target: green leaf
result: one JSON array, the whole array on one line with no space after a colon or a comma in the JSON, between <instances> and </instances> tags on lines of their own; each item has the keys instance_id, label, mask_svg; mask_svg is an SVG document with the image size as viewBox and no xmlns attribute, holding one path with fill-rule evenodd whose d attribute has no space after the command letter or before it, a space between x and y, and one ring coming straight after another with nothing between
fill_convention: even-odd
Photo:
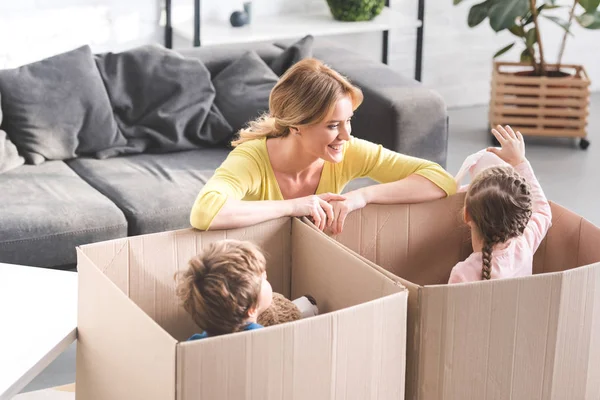
<instances>
[{"instance_id":1,"label":"green leaf","mask_svg":"<svg viewBox=\"0 0 600 400\"><path fill-rule=\"evenodd\" d=\"M585 13L580 16L577 16L576 18L579 24L583 27L587 29L600 29L600 11L596 11L593 13Z\"/></svg>"},{"instance_id":2,"label":"green leaf","mask_svg":"<svg viewBox=\"0 0 600 400\"><path fill-rule=\"evenodd\" d=\"M533 16L530 11L528 11L524 14L523 19L524 21L522 25L525 26L533 22Z\"/></svg>"},{"instance_id":3,"label":"green leaf","mask_svg":"<svg viewBox=\"0 0 600 400\"><path fill-rule=\"evenodd\" d=\"M529 4L528 0L504 0L504 1L496 3L490 8L489 12L490 24L493 30L496 32L509 28L514 25L517 18L522 16L529 8Z\"/></svg>"},{"instance_id":4,"label":"green leaf","mask_svg":"<svg viewBox=\"0 0 600 400\"><path fill-rule=\"evenodd\" d=\"M485 20L488 15L489 9L493 2L489 0L487 0L482 3L477 4L471 7L468 16L468 26L472 28L478 25Z\"/></svg>"},{"instance_id":5,"label":"green leaf","mask_svg":"<svg viewBox=\"0 0 600 400\"><path fill-rule=\"evenodd\" d=\"M514 42L509 45L503 48L494 54L493 58L496 58L505 53L512 48L515 44L515 42Z\"/></svg>"},{"instance_id":6,"label":"green leaf","mask_svg":"<svg viewBox=\"0 0 600 400\"><path fill-rule=\"evenodd\" d=\"M529 47L533 46L537 41L537 39L536 32L537 32L536 28L533 28L526 32L526 46Z\"/></svg>"},{"instance_id":7,"label":"green leaf","mask_svg":"<svg viewBox=\"0 0 600 400\"><path fill-rule=\"evenodd\" d=\"M453 0L453 4L456 5L460 4L463 0Z\"/></svg>"},{"instance_id":8,"label":"green leaf","mask_svg":"<svg viewBox=\"0 0 600 400\"><path fill-rule=\"evenodd\" d=\"M521 38L525 37L525 32L523 27L518 25L515 25L511 27L508 30L516 36Z\"/></svg>"},{"instance_id":9,"label":"green leaf","mask_svg":"<svg viewBox=\"0 0 600 400\"><path fill-rule=\"evenodd\" d=\"M555 16L551 16L541 15L545 18L553 22L559 26L564 30L569 33L571 33L570 30L569 22Z\"/></svg>"},{"instance_id":10,"label":"green leaf","mask_svg":"<svg viewBox=\"0 0 600 400\"><path fill-rule=\"evenodd\" d=\"M529 9L528 9L522 18L523 18L524 22L522 25L525 26L533 22L533 15ZM549 7L545 4L544 4L537 8L537 15L540 16L542 10L543 10Z\"/></svg>"},{"instance_id":11,"label":"green leaf","mask_svg":"<svg viewBox=\"0 0 600 400\"><path fill-rule=\"evenodd\" d=\"M597 10L600 5L600 0L578 0L579 4L586 10L586 13L593 13Z\"/></svg>"},{"instance_id":12,"label":"green leaf","mask_svg":"<svg viewBox=\"0 0 600 400\"><path fill-rule=\"evenodd\" d=\"M528 49L524 49L520 57L520 61L524 63L533 63L533 58L530 53Z\"/></svg>"}]
</instances>

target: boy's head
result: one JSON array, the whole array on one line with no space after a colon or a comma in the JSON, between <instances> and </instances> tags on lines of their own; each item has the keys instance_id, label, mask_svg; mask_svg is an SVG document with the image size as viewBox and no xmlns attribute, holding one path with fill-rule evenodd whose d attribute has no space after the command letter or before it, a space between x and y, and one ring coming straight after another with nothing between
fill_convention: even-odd
<instances>
[{"instance_id":1,"label":"boy's head","mask_svg":"<svg viewBox=\"0 0 600 400\"><path fill-rule=\"evenodd\" d=\"M209 334L214 336L238 331L249 322L256 321L257 316L272 304L272 289L266 278L266 263L264 255L256 245L248 241L222 240L211 244L199 254L190 260L188 269L180 274L180 280L177 290L177 294L183 304L184 309L192 316L193 320Z\"/></svg>"}]
</instances>

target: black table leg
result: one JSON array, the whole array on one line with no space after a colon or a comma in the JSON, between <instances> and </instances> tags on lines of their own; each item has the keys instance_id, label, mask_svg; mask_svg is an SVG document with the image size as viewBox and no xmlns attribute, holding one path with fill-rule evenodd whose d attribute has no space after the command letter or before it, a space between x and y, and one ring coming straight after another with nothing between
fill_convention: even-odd
<instances>
[{"instance_id":1,"label":"black table leg","mask_svg":"<svg viewBox=\"0 0 600 400\"><path fill-rule=\"evenodd\" d=\"M166 18L164 36L164 44L166 48L171 49L172 47L172 32L171 9L171 0L165 0L165 16Z\"/></svg>"},{"instance_id":2,"label":"black table leg","mask_svg":"<svg viewBox=\"0 0 600 400\"><path fill-rule=\"evenodd\" d=\"M388 64L388 60L389 42L389 33L388 29L383 31L382 46L382 61L384 64Z\"/></svg>"},{"instance_id":3,"label":"black table leg","mask_svg":"<svg viewBox=\"0 0 600 400\"><path fill-rule=\"evenodd\" d=\"M415 80L421 81L422 75L422 68L423 46L424 29L425 21L424 15L425 13L425 0L418 0L418 18L421 22L421 26L417 30L416 56L415 73Z\"/></svg>"},{"instance_id":4,"label":"black table leg","mask_svg":"<svg viewBox=\"0 0 600 400\"><path fill-rule=\"evenodd\" d=\"M199 47L200 45L200 0L194 0L194 36L193 43L194 47Z\"/></svg>"}]
</instances>

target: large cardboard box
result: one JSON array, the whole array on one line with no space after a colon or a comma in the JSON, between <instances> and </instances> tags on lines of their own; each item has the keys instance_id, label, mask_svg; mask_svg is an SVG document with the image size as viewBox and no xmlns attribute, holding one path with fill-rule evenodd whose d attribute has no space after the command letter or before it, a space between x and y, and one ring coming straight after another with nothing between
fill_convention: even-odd
<instances>
[{"instance_id":1,"label":"large cardboard box","mask_svg":"<svg viewBox=\"0 0 600 400\"><path fill-rule=\"evenodd\" d=\"M407 291L395 277L382 274L320 233L297 220L286 218L265 223L247 229L201 232L192 229L126 238L83 246L77 248L79 277L77 368L76 373L77 398L98 400L241 399L402 399L404 395ZM266 250L268 261L268 276L274 290L292 298L311 293L318 301L320 315L286 324L190 342L184 340L200 330L176 302L174 272L187 267L189 259L208 243L225 238L252 240Z\"/></svg>"},{"instance_id":2,"label":"large cardboard box","mask_svg":"<svg viewBox=\"0 0 600 400\"><path fill-rule=\"evenodd\" d=\"M450 285L446 284L452 267L471 253L470 233L462 221L463 193L443 200L415 205L371 205L348 216L343 233L334 237L338 242L394 275L404 278L400 282L409 289L408 311L406 399L600 399L600 229L576 214L556 204L551 204L554 224L535 255L532 277Z\"/></svg>"}]
</instances>

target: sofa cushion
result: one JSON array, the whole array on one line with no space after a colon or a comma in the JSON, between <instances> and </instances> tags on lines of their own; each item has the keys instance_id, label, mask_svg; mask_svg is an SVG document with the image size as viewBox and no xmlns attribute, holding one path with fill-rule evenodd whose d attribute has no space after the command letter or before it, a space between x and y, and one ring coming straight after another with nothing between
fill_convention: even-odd
<instances>
[{"instance_id":1,"label":"sofa cushion","mask_svg":"<svg viewBox=\"0 0 600 400\"><path fill-rule=\"evenodd\" d=\"M313 35L308 35L289 46L285 46L285 44L275 43L275 46L285 49L282 53L272 61L269 64L272 70L279 76L283 75L289 68L297 62L303 59L312 57L312 51L314 39Z\"/></svg>"},{"instance_id":2,"label":"sofa cushion","mask_svg":"<svg viewBox=\"0 0 600 400\"><path fill-rule=\"evenodd\" d=\"M236 133L250 121L256 118L261 114L269 111L269 97L272 89L278 81L278 77L256 52L248 51L213 78L213 84L216 90L215 104L221 111L233 129L232 133Z\"/></svg>"},{"instance_id":3,"label":"sofa cushion","mask_svg":"<svg viewBox=\"0 0 600 400\"><path fill-rule=\"evenodd\" d=\"M239 43L214 46L209 46L195 47L176 49L183 57L199 59L208 69L213 78L229 65L238 59L248 51L255 51L268 65L283 53L282 49L272 44L259 42L257 43Z\"/></svg>"},{"instance_id":4,"label":"sofa cushion","mask_svg":"<svg viewBox=\"0 0 600 400\"><path fill-rule=\"evenodd\" d=\"M13 69L0 70L0 90L4 115L3 128L28 163L38 164L48 160L63 160L89 154L117 145L125 144L124 138L119 134L107 93L95 64L90 48L86 45L71 51Z\"/></svg>"},{"instance_id":5,"label":"sofa cushion","mask_svg":"<svg viewBox=\"0 0 600 400\"><path fill-rule=\"evenodd\" d=\"M2 209L0 213L0 262L4 262L43 267L52 267L76 264L76 246L125 236L127 231L124 215L114 204L79 177L63 161L50 161L38 166L25 165L7 172L0 174Z\"/></svg>"},{"instance_id":6,"label":"sofa cushion","mask_svg":"<svg viewBox=\"0 0 600 400\"><path fill-rule=\"evenodd\" d=\"M0 173L13 169L24 164L24 159L18 152L17 148L10 140L7 136L5 131L0 128ZM1 93L0 96L0 127L2 123Z\"/></svg>"},{"instance_id":7,"label":"sofa cushion","mask_svg":"<svg viewBox=\"0 0 600 400\"><path fill-rule=\"evenodd\" d=\"M200 190L214 171L228 155L228 149L201 149L176 153L158 154L145 154L101 160L82 158L69 161L68 164L94 187L114 202L124 213L128 221L128 235L144 234L190 227L189 217L192 206Z\"/></svg>"},{"instance_id":8,"label":"sofa cushion","mask_svg":"<svg viewBox=\"0 0 600 400\"><path fill-rule=\"evenodd\" d=\"M215 89L211 81L211 75L201 61L184 57L174 51L155 44L149 44L121 52L100 54L95 57L97 66L108 93L119 128L127 140L127 146L112 148L103 152L100 157L104 158L124 154L137 154L149 152L172 152L225 144L231 133L232 128L214 105Z\"/></svg>"},{"instance_id":9,"label":"sofa cushion","mask_svg":"<svg viewBox=\"0 0 600 400\"><path fill-rule=\"evenodd\" d=\"M24 160L22 156L20 156L16 147L9 139L4 131L0 129L0 174L20 166L24 164Z\"/></svg>"}]
</instances>

